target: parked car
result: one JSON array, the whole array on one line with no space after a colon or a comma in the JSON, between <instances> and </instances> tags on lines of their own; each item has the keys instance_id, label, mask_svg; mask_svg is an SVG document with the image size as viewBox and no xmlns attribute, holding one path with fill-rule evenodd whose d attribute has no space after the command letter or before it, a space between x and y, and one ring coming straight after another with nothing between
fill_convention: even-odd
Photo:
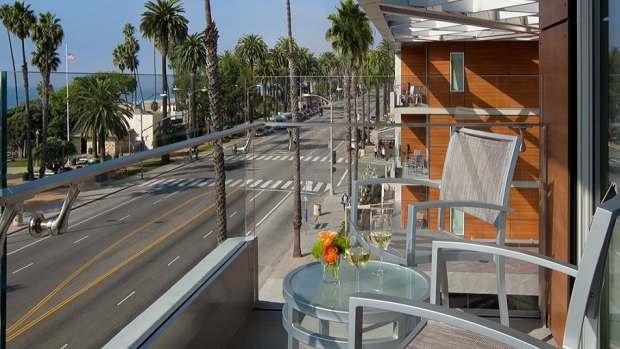
<instances>
[{"instance_id":1,"label":"parked car","mask_svg":"<svg viewBox=\"0 0 620 349\"><path fill-rule=\"evenodd\" d=\"M283 123L287 121L286 117L282 115L279 115L275 117L275 122L278 123ZM275 129L284 129L284 127L280 127L276 126Z\"/></svg>"},{"instance_id":2,"label":"parked car","mask_svg":"<svg viewBox=\"0 0 620 349\"><path fill-rule=\"evenodd\" d=\"M372 123L376 123L376 117L375 115L371 115L369 119L369 122Z\"/></svg>"},{"instance_id":3,"label":"parked car","mask_svg":"<svg viewBox=\"0 0 620 349\"><path fill-rule=\"evenodd\" d=\"M273 131L272 127L266 126L258 129L255 134L256 137L262 137L271 134Z\"/></svg>"}]
</instances>

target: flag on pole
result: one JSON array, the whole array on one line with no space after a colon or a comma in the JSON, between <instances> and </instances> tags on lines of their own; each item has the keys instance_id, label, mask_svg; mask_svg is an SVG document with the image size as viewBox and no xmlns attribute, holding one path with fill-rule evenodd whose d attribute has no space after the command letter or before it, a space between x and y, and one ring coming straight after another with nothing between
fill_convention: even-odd
<instances>
[{"instance_id":1,"label":"flag on pole","mask_svg":"<svg viewBox=\"0 0 620 349\"><path fill-rule=\"evenodd\" d=\"M72 53L68 53L67 56L67 60L75 60L77 59L76 55L75 55Z\"/></svg>"}]
</instances>

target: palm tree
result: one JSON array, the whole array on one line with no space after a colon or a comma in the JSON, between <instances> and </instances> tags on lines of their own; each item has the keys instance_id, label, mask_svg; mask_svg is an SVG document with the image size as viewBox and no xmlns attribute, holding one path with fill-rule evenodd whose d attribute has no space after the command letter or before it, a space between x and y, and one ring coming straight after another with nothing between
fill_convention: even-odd
<instances>
[{"instance_id":1,"label":"palm tree","mask_svg":"<svg viewBox=\"0 0 620 349\"><path fill-rule=\"evenodd\" d=\"M6 30L8 39L11 56L13 71L14 78L15 92L16 105L19 105L18 91L17 80L17 70L16 72L14 53L12 43L12 39L10 33L10 29L12 25L11 22L13 19L12 13L13 7L7 4L0 5L0 18Z\"/></svg>"},{"instance_id":2,"label":"palm tree","mask_svg":"<svg viewBox=\"0 0 620 349\"><path fill-rule=\"evenodd\" d=\"M366 53L373 42L372 32L368 18L358 4L354 4L352 0L341 1L336 14L329 14L328 19L332 25L326 32L326 39L332 43L332 47L335 51L339 52L344 61L345 68L350 76L344 78L344 90L348 92L347 98L345 102L345 113L348 123L351 123L351 99L356 97L357 88L356 77L357 73ZM351 188L353 177L357 179L357 171L352 175L353 166L357 167L357 151L358 147L354 147L355 159L353 159L353 149L349 149L348 156L349 161L348 186L347 191L350 197ZM352 139L351 128L350 125L347 129L349 145ZM358 143L357 138L354 142Z\"/></svg>"},{"instance_id":3,"label":"palm tree","mask_svg":"<svg viewBox=\"0 0 620 349\"><path fill-rule=\"evenodd\" d=\"M99 141L98 147L101 154L105 156L105 143L107 135L113 135L119 140L123 139L127 134L129 127L128 118L132 118L132 108L127 102L123 101L119 92L115 85L113 80L103 77L84 77L75 79L76 87L72 104L76 105L77 113L79 117L76 121L76 128L82 130L82 133L96 135ZM97 147L94 143L93 147Z\"/></svg>"},{"instance_id":4,"label":"palm tree","mask_svg":"<svg viewBox=\"0 0 620 349\"><path fill-rule=\"evenodd\" d=\"M292 133L293 143L295 154L294 158L293 185L293 227L294 231L293 257L301 257L300 239L301 217L301 210L300 159L299 128L293 128ZM287 12L288 51L288 61L290 81L290 108L294 122L298 122L298 115L297 104L298 97L296 92L297 86L297 65L293 43L293 39L291 25L291 19L290 0L286 0Z\"/></svg>"},{"instance_id":5,"label":"palm tree","mask_svg":"<svg viewBox=\"0 0 620 349\"><path fill-rule=\"evenodd\" d=\"M196 135L197 127L195 114L196 106L195 99L197 74L199 69L204 63L206 60L206 51L204 39L202 33L194 33L196 34L189 35L181 42L174 46L171 53L171 58L179 69L190 74L190 90L186 91L189 95L189 108L191 123L190 132L194 138ZM196 158L198 155L196 152Z\"/></svg>"},{"instance_id":6,"label":"palm tree","mask_svg":"<svg viewBox=\"0 0 620 349\"><path fill-rule=\"evenodd\" d=\"M42 78L42 136L40 162L39 174L42 179L45 174L45 165L47 161L47 139L49 112L49 101L50 79L51 72L56 71L60 63L57 51L61 44L64 36L63 28L59 25L60 20L50 13L47 12L39 14L38 22L33 28L33 32L32 36L36 49L33 53L32 64L38 67Z\"/></svg>"},{"instance_id":7,"label":"palm tree","mask_svg":"<svg viewBox=\"0 0 620 349\"><path fill-rule=\"evenodd\" d=\"M146 38L153 40L162 57L161 65L162 69L162 97L163 119L167 118L168 98L169 94L167 80L167 58L170 41L180 40L187 36L187 26L188 20L181 14L185 12L180 0L156 0L156 2L149 1L145 4L146 10L142 15L140 26L140 30Z\"/></svg>"},{"instance_id":8,"label":"palm tree","mask_svg":"<svg viewBox=\"0 0 620 349\"><path fill-rule=\"evenodd\" d=\"M266 57L268 52L268 48L261 35L251 34L249 35L244 35L239 39L235 48L235 53L249 64L251 76L250 78L251 86L256 84L254 80L255 64L258 61L262 62ZM254 114L253 102L250 98L250 122L253 122Z\"/></svg>"},{"instance_id":9,"label":"palm tree","mask_svg":"<svg viewBox=\"0 0 620 349\"><path fill-rule=\"evenodd\" d=\"M212 19L211 15L210 0L204 1L206 27L204 32L204 36L206 51L206 70L208 81L207 90L209 98L210 110L214 131L221 131L222 127L221 100L221 81L218 67L217 42L219 34L216 26ZM224 157L222 140L219 137L215 142L213 157L215 177L216 197L216 232L218 244L223 242L227 238L226 207L226 197L225 184L226 176L224 164Z\"/></svg>"},{"instance_id":10,"label":"palm tree","mask_svg":"<svg viewBox=\"0 0 620 349\"><path fill-rule=\"evenodd\" d=\"M11 14L10 26L9 30L20 39L22 56L22 73L24 85L25 112L26 114L26 146L27 168L28 176L29 180L34 180L34 175L32 148L32 118L30 110L28 68L25 50L25 39L30 36L30 31L36 23L36 17L34 11L30 10L30 5L23 5L25 3L15 2L13 6L13 10Z\"/></svg>"}]
</instances>

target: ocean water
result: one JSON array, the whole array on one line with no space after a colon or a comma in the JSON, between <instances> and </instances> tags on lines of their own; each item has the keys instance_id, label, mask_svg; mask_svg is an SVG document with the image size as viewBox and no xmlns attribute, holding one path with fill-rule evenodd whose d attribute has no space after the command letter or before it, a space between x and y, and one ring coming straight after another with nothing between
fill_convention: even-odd
<instances>
[{"instance_id":1,"label":"ocean water","mask_svg":"<svg viewBox=\"0 0 620 349\"><path fill-rule=\"evenodd\" d=\"M147 74L139 74L139 80L142 91L142 98L140 95L140 89L137 90L139 100L143 98L146 101L153 100L157 95L157 99L162 99L159 95L161 90L161 75ZM9 109L16 106L18 100L22 104L24 100L23 77L21 70L17 72L17 95L15 88L16 87L13 71L7 72L7 105ZM55 91L66 86L67 77L70 83L77 77L89 75L88 73L71 73L67 74L59 72L51 74L51 83ZM37 87L41 82L41 76L36 70L28 73L29 89L29 95L31 101L41 99L36 92ZM174 85L174 77L168 74L168 83L170 90ZM154 86L157 86L157 94Z\"/></svg>"}]
</instances>

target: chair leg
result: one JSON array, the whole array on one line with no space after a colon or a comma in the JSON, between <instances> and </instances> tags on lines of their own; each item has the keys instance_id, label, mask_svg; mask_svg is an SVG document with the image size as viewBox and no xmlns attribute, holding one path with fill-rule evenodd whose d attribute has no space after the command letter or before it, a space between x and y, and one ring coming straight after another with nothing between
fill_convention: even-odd
<instances>
[{"instance_id":1,"label":"chair leg","mask_svg":"<svg viewBox=\"0 0 620 349\"><path fill-rule=\"evenodd\" d=\"M447 272L447 263L443 260L439 265L440 270L439 271L441 279L441 304L449 308L449 288Z\"/></svg>"},{"instance_id":2,"label":"chair leg","mask_svg":"<svg viewBox=\"0 0 620 349\"><path fill-rule=\"evenodd\" d=\"M509 325L509 321L507 301L506 287L505 266L505 258L502 256L497 256L496 261L496 275L497 279L498 299L499 306L500 320L501 324L508 327Z\"/></svg>"}]
</instances>

